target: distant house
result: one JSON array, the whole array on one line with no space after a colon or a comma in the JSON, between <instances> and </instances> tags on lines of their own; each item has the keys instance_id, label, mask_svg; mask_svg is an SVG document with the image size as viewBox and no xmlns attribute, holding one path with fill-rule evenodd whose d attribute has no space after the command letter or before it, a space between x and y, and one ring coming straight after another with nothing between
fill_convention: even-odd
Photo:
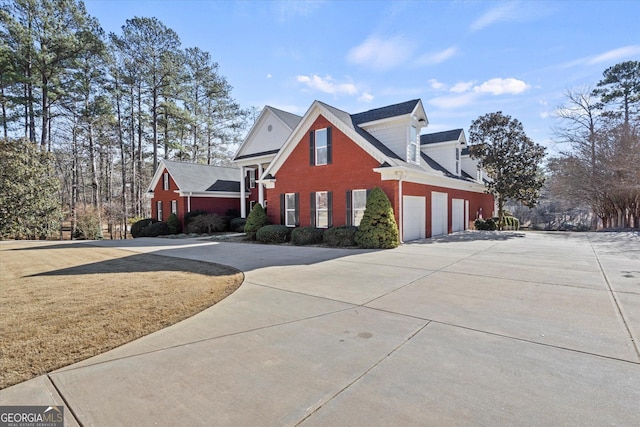
<instances>
[{"instance_id":1,"label":"distant house","mask_svg":"<svg viewBox=\"0 0 640 427\"><path fill-rule=\"evenodd\" d=\"M463 129L420 135L429 123L421 101L417 99L356 114L351 114L316 100L302 117L270 107L265 108L235 156L234 162L239 168L239 179L245 181L250 189L246 199L241 187L241 212L245 216L250 207L242 204L247 199L250 204L261 203L266 209L271 222L292 227L309 226L324 228L342 225L358 225L364 213L367 191L380 186L392 202L402 241L408 241L467 229L471 221L480 215L493 215L494 197L484 192L483 177L477 163L469 157Z\"/></svg>"},{"instance_id":2,"label":"distant house","mask_svg":"<svg viewBox=\"0 0 640 427\"><path fill-rule=\"evenodd\" d=\"M184 215L188 212L200 210L221 215L225 215L230 210L240 211L241 185L239 172L238 168L204 165L191 163L162 160L148 188L148 195L151 200L152 217L160 221L166 221L171 213L175 213L179 218L181 225L184 225Z\"/></svg>"}]
</instances>

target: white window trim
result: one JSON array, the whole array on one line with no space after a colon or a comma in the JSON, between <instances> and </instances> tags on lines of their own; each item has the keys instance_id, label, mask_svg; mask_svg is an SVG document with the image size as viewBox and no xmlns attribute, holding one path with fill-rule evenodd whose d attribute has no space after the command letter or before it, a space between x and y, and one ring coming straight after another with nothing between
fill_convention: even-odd
<instances>
[{"instance_id":1,"label":"white window trim","mask_svg":"<svg viewBox=\"0 0 640 427\"><path fill-rule=\"evenodd\" d=\"M316 221L316 228L328 228L329 221L328 196L328 191L321 191L316 193L315 209ZM324 195L326 202L326 207L321 209L319 207L319 202L321 194L325 194ZM320 225L320 213L325 211L327 221L326 225Z\"/></svg>"},{"instance_id":2,"label":"white window trim","mask_svg":"<svg viewBox=\"0 0 640 427\"><path fill-rule=\"evenodd\" d=\"M356 221L356 213L361 211L364 212L366 208L366 196L367 190L365 189L358 189L356 190L352 190L351 195L352 199L351 201L352 221L352 225L357 226L359 226L359 221L357 224ZM364 199L365 203L363 207L361 208L356 208L355 202L356 198L355 197L356 193L364 193L365 195Z\"/></svg>"},{"instance_id":3,"label":"white window trim","mask_svg":"<svg viewBox=\"0 0 640 427\"><path fill-rule=\"evenodd\" d=\"M407 161L410 163L419 164L420 150L419 143L418 130L415 125L410 125L408 132L407 157ZM415 150L415 157L412 157L412 146ZM412 137L412 133L415 133L415 137Z\"/></svg>"},{"instance_id":4,"label":"white window trim","mask_svg":"<svg viewBox=\"0 0 640 427\"><path fill-rule=\"evenodd\" d=\"M318 166L322 165L326 165L328 164L327 159L328 161L328 132L327 128L322 128L324 129L319 129L315 130L314 141L315 161L315 165ZM318 153L319 149L318 142L318 133L324 131L325 135L325 145L321 148L324 148L326 153L325 155L325 159L324 163L319 163L318 158Z\"/></svg>"},{"instance_id":5,"label":"white window trim","mask_svg":"<svg viewBox=\"0 0 640 427\"><path fill-rule=\"evenodd\" d=\"M294 227L296 226L295 221L295 193L285 193L285 225L288 227ZM293 212L294 214L294 222L293 224L289 223L289 212ZM293 207L289 207L288 203L289 201L289 196L294 196L292 197L293 203Z\"/></svg>"},{"instance_id":6,"label":"white window trim","mask_svg":"<svg viewBox=\"0 0 640 427\"><path fill-rule=\"evenodd\" d=\"M159 221L163 221L163 210L162 201L158 201L156 202L157 220Z\"/></svg>"}]
</instances>

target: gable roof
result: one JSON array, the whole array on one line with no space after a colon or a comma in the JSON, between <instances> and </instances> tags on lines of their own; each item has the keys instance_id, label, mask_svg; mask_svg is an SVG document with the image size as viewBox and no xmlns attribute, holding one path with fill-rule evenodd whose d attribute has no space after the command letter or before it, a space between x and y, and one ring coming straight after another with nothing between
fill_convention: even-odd
<instances>
[{"instance_id":1,"label":"gable roof","mask_svg":"<svg viewBox=\"0 0 640 427\"><path fill-rule=\"evenodd\" d=\"M458 141L462 137L464 141L464 133L463 129L456 129L436 133L426 134L420 136L420 144L423 145L439 143L445 142Z\"/></svg>"},{"instance_id":2,"label":"gable roof","mask_svg":"<svg viewBox=\"0 0 640 427\"><path fill-rule=\"evenodd\" d=\"M292 130L295 128L302 118L301 116L278 109L270 106L266 106Z\"/></svg>"},{"instance_id":3,"label":"gable roof","mask_svg":"<svg viewBox=\"0 0 640 427\"><path fill-rule=\"evenodd\" d=\"M394 117L410 114L413 112L420 101L419 99L412 100L392 105L374 109L357 114L351 115L354 124L358 125Z\"/></svg>"},{"instance_id":4,"label":"gable roof","mask_svg":"<svg viewBox=\"0 0 640 427\"><path fill-rule=\"evenodd\" d=\"M181 193L228 192L240 192L240 172L238 168L215 166L183 162L165 160L163 159L160 164L149 187L148 191L153 192L165 169L171 176Z\"/></svg>"}]
</instances>

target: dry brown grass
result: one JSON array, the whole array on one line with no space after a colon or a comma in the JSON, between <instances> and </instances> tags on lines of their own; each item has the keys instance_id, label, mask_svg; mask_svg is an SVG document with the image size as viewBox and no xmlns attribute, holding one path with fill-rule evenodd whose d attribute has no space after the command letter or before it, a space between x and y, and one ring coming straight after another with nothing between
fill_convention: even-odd
<instances>
[{"instance_id":1,"label":"dry brown grass","mask_svg":"<svg viewBox=\"0 0 640 427\"><path fill-rule=\"evenodd\" d=\"M122 250L87 246L79 243L3 242L0 246L0 389L101 353L189 317L220 301L239 287L243 279L242 273L229 267L203 262L144 254L137 254Z\"/></svg>"}]
</instances>

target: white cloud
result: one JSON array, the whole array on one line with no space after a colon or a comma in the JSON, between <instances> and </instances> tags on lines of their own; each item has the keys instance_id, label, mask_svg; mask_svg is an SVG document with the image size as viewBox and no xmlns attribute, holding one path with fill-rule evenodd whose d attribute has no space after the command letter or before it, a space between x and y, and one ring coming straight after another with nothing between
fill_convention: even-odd
<instances>
[{"instance_id":1,"label":"white cloud","mask_svg":"<svg viewBox=\"0 0 640 427\"><path fill-rule=\"evenodd\" d=\"M450 47L442 51L424 55L420 57L417 61L417 65L434 65L439 64L451 58L458 52L458 48L454 46L455 47Z\"/></svg>"},{"instance_id":2,"label":"white cloud","mask_svg":"<svg viewBox=\"0 0 640 427\"><path fill-rule=\"evenodd\" d=\"M268 79L272 78L272 76L269 72L266 76L266 78L270 78Z\"/></svg>"},{"instance_id":3,"label":"white cloud","mask_svg":"<svg viewBox=\"0 0 640 427\"><path fill-rule=\"evenodd\" d=\"M363 92L359 98L358 99L359 101L367 103L371 102L374 98L375 97L367 92Z\"/></svg>"},{"instance_id":4,"label":"white cloud","mask_svg":"<svg viewBox=\"0 0 640 427\"><path fill-rule=\"evenodd\" d=\"M295 1L273 2L278 18L280 22L288 22L302 16L303 17L309 16L322 5L323 1L313 0L297 0Z\"/></svg>"},{"instance_id":5,"label":"white cloud","mask_svg":"<svg viewBox=\"0 0 640 427\"><path fill-rule=\"evenodd\" d=\"M489 93L493 95L512 94L520 94L531 87L523 81L512 78L501 79L503 78L493 78L473 88L474 92L481 93Z\"/></svg>"},{"instance_id":6,"label":"white cloud","mask_svg":"<svg viewBox=\"0 0 640 427\"><path fill-rule=\"evenodd\" d=\"M469 91L473 87L474 81L470 81L468 82L459 82L455 84L455 85L451 87L450 91L456 93L461 93Z\"/></svg>"},{"instance_id":7,"label":"white cloud","mask_svg":"<svg viewBox=\"0 0 640 427\"><path fill-rule=\"evenodd\" d=\"M509 21L517 17L518 15L516 8L516 3L513 2L509 3L505 3L491 9L478 18L478 19L471 24L470 29L474 31L480 30L497 22L505 21Z\"/></svg>"},{"instance_id":8,"label":"white cloud","mask_svg":"<svg viewBox=\"0 0 640 427\"><path fill-rule=\"evenodd\" d=\"M435 79L429 79L428 82L432 88L437 90L442 89L445 87L445 84Z\"/></svg>"},{"instance_id":9,"label":"white cloud","mask_svg":"<svg viewBox=\"0 0 640 427\"><path fill-rule=\"evenodd\" d=\"M376 36L370 36L361 44L351 49L347 55L347 60L352 63L367 66L379 70L385 70L400 66L410 58L414 48L412 43L401 36L397 36L389 39L383 39Z\"/></svg>"},{"instance_id":10,"label":"white cloud","mask_svg":"<svg viewBox=\"0 0 640 427\"><path fill-rule=\"evenodd\" d=\"M594 57L586 62L591 65L606 62L614 62L626 58L638 55L640 55L640 45L631 45L608 51Z\"/></svg>"},{"instance_id":11,"label":"white cloud","mask_svg":"<svg viewBox=\"0 0 640 427\"><path fill-rule=\"evenodd\" d=\"M545 119L549 117L550 115L550 113L546 111L544 111L540 113L540 117L543 119Z\"/></svg>"},{"instance_id":12,"label":"white cloud","mask_svg":"<svg viewBox=\"0 0 640 427\"><path fill-rule=\"evenodd\" d=\"M446 109L457 108L466 106L472 104L476 98L477 98L478 94L473 92L469 92L464 94L452 96L448 96L436 97L427 102L432 105L439 108Z\"/></svg>"},{"instance_id":13,"label":"white cloud","mask_svg":"<svg viewBox=\"0 0 640 427\"><path fill-rule=\"evenodd\" d=\"M337 95L343 94L354 95L358 93L356 86L352 83L338 83L334 82L332 77L328 75L323 78L323 77L314 74L310 76L300 75L296 76L296 80L312 89L320 91L325 93Z\"/></svg>"}]
</instances>

